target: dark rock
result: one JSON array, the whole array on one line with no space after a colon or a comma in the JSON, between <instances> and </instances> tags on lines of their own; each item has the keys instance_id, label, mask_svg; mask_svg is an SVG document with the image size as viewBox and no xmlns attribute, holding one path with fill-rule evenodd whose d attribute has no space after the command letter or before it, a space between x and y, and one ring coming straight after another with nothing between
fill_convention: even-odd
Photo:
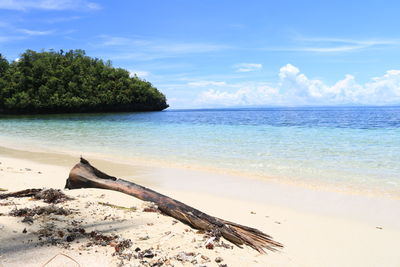
<instances>
[{"instance_id":1,"label":"dark rock","mask_svg":"<svg viewBox=\"0 0 400 267\"><path fill-rule=\"evenodd\" d=\"M222 262L223 260L224 259L220 257L216 257L218 258L215 258L215 262L218 263Z\"/></svg>"},{"instance_id":2,"label":"dark rock","mask_svg":"<svg viewBox=\"0 0 400 267\"><path fill-rule=\"evenodd\" d=\"M66 241L68 242L71 242L75 240L75 235L69 235L66 237Z\"/></svg>"},{"instance_id":3,"label":"dark rock","mask_svg":"<svg viewBox=\"0 0 400 267\"><path fill-rule=\"evenodd\" d=\"M148 258L153 258L155 255L152 250L148 249L146 250L142 253L142 255L143 257Z\"/></svg>"}]
</instances>

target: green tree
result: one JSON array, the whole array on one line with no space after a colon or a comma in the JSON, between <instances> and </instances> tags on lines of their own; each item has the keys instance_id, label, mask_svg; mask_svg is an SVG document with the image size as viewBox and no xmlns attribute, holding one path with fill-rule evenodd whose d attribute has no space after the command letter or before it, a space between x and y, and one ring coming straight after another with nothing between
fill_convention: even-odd
<instances>
[{"instance_id":1,"label":"green tree","mask_svg":"<svg viewBox=\"0 0 400 267\"><path fill-rule=\"evenodd\" d=\"M0 53L0 77L2 77L5 72L6 72L9 67L9 63L5 57Z\"/></svg>"},{"instance_id":2,"label":"green tree","mask_svg":"<svg viewBox=\"0 0 400 267\"><path fill-rule=\"evenodd\" d=\"M156 88L152 84L137 77L130 77L129 72L123 69L113 67L110 61L105 62L101 59L88 57L84 50L57 51L49 51L37 52L28 50L21 55L19 60L9 63L0 53L0 113L53 113L78 112L140 111L155 111L162 110L168 107L165 96Z\"/></svg>"}]
</instances>

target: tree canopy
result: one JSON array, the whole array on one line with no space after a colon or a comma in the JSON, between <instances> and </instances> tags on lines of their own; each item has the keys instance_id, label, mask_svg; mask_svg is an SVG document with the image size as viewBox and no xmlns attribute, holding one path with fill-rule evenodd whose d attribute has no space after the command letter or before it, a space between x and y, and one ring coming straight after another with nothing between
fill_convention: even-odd
<instances>
[{"instance_id":1,"label":"tree canopy","mask_svg":"<svg viewBox=\"0 0 400 267\"><path fill-rule=\"evenodd\" d=\"M8 62L4 56L0 53L0 113L61 113L84 112L133 111L159 111L168 107L165 95L158 91L150 82L143 80L136 76L131 77L128 71L120 68L114 68L110 61L105 62L101 59L88 57L83 50L71 50L65 53L63 50L55 51L36 52L31 50L26 50L17 61Z\"/></svg>"}]
</instances>

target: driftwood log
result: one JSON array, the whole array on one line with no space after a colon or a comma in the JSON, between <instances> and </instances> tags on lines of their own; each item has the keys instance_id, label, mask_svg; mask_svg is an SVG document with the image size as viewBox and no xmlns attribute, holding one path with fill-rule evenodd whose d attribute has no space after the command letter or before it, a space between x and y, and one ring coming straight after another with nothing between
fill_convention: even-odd
<instances>
[{"instance_id":1,"label":"driftwood log","mask_svg":"<svg viewBox=\"0 0 400 267\"><path fill-rule=\"evenodd\" d=\"M108 175L92 166L87 160L81 158L80 162L73 167L66 182L66 188L70 189L87 188L96 188L112 190L122 192L143 200L155 203L161 212L174 218L194 228L212 232L218 236L222 236L226 239L239 247L244 244L251 247L261 253L265 253L265 249L273 251L283 247L279 242L273 240L272 237L256 229L231 222L215 217L211 216L185 204L147 188L131 182Z\"/></svg>"}]
</instances>

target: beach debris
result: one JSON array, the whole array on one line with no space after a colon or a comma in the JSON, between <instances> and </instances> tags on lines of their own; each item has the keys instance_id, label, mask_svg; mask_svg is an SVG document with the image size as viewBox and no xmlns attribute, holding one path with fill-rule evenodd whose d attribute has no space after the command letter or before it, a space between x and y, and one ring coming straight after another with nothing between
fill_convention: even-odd
<instances>
[{"instance_id":1,"label":"beach debris","mask_svg":"<svg viewBox=\"0 0 400 267\"><path fill-rule=\"evenodd\" d=\"M64 237L65 233L61 230L59 230L58 229L57 234L60 238Z\"/></svg>"},{"instance_id":2,"label":"beach debris","mask_svg":"<svg viewBox=\"0 0 400 267\"><path fill-rule=\"evenodd\" d=\"M221 263L223 260L223 258L221 257L216 257L215 260L216 263Z\"/></svg>"},{"instance_id":3,"label":"beach debris","mask_svg":"<svg viewBox=\"0 0 400 267\"><path fill-rule=\"evenodd\" d=\"M25 216L23 220L21 221L24 223L33 224L34 221L33 220L32 216Z\"/></svg>"},{"instance_id":4,"label":"beach debris","mask_svg":"<svg viewBox=\"0 0 400 267\"><path fill-rule=\"evenodd\" d=\"M125 217L144 216L139 213L127 214L121 209L112 210L108 205L98 205L97 201L91 203L88 209L84 209L86 201L76 198L75 201L80 203L51 204L35 208L34 203L23 200L13 200L16 204L27 203L32 206L25 208L13 209L13 207L7 207L7 214L12 213L22 218L24 222L30 224L35 221L36 226L31 228L26 225L14 233L24 233L26 238L25 242L44 247L54 246L73 251L80 255L99 253L112 256L115 263L119 262L121 266L206 266L218 255L210 256L203 255L196 250L198 243L204 250L204 243L211 238L213 246L217 247L225 243L218 236L219 231L193 231L192 229L183 227L180 231L174 232L167 228L160 233L149 231L149 228L144 228L145 231L135 233L132 239L124 238L122 232L118 234L109 229L109 222L99 222L99 229L92 228L96 216L104 217L106 213L112 213L118 223ZM168 238L178 236L182 238L186 236L187 240L194 242L191 246L194 251L185 251L186 246L168 242L161 244L154 245L154 242L141 242L138 240L147 240L151 238L158 241L157 235ZM69 210L68 207L82 207L90 217L77 217L80 213L74 209ZM61 211L56 211L59 207L70 212L69 217L61 217L67 215L57 215L57 213L65 214ZM143 248L143 244L153 243L154 247ZM146 215L154 219L160 216ZM30 240L35 235L38 241ZM143 225L153 225L152 221ZM213 264L217 267L222 264ZM117 225L111 224L117 229ZM54 261L48 264L54 265ZM37 204L44 205L44 203L35 203ZM68 263L73 267L73 263Z\"/></svg>"},{"instance_id":5,"label":"beach debris","mask_svg":"<svg viewBox=\"0 0 400 267\"><path fill-rule=\"evenodd\" d=\"M7 201L9 202L4 202L0 203L0 206L8 206L15 205L15 203L11 201Z\"/></svg>"},{"instance_id":6,"label":"beach debris","mask_svg":"<svg viewBox=\"0 0 400 267\"><path fill-rule=\"evenodd\" d=\"M10 216L21 217L25 217L29 216L31 217L37 215L48 215L53 214L58 215L62 215L66 216L71 214L73 212L72 211L68 209L64 209L63 207L59 207L52 205L41 207L29 208L13 209L9 214Z\"/></svg>"},{"instance_id":7,"label":"beach debris","mask_svg":"<svg viewBox=\"0 0 400 267\"><path fill-rule=\"evenodd\" d=\"M201 255L201 259L205 262L202 263L210 262L210 261L209 257L205 256L206 255Z\"/></svg>"},{"instance_id":8,"label":"beach debris","mask_svg":"<svg viewBox=\"0 0 400 267\"><path fill-rule=\"evenodd\" d=\"M1 192L8 191L8 189L0 188L0 190Z\"/></svg>"},{"instance_id":9,"label":"beach debris","mask_svg":"<svg viewBox=\"0 0 400 267\"><path fill-rule=\"evenodd\" d=\"M71 242L81 243L80 239L85 238L87 239L87 242L83 244L80 248L81 250L85 248L96 246L100 246L104 247L109 246L114 248L116 255L122 253L126 249L131 247L133 243L130 239L126 239L121 237L117 235L109 235L96 231L86 232L86 230L81 226L69 228L63 229L57 229L53 223L47 223L39 230L36 233L39 239L43 241L42 246L43 244L60 245L65 248L69 248Z\"/></svg>"},{"instance_id":10,"label":"beach debris","mask_svg":"<svg viewBox=\"0 0 400 267\"><path fill-rule=\"evenodd\" d=\"M251 247L261 253L265 253L265 249L272 251L276 251L284 246L278 242L273 240L272 237L256 229L224 220L216 217L211 216L183 203L147 188L131 182L108 175L92 166L86 159L81 158L79 163L72 168L66 182L66 188L70 189L87 188L94 188L107 189L122 192L148 202L154 203L155 207L143 209L143 211L152 212L159 210L164 214L172 217L196 229L219 232L219 236L223 237L237 246L246 245Z\"/></svg>"},{"instance_id":11,"label":"beach debris","mask_svg":"<svg viewBox=\"0 0 400 267\"><path fill-rule=\"evenodd\" d=\"M102 246L106 246L108 245L113 241L119 237L117 235L111 236L113 235L105 235L96 231L91 231L88 235L91 241L92 241L91 245L93 244Z\"/></svg>"},{"instance_id":12,"label":"beach debris","mask_svg":"<svg viewBox=\"0 0 400 267\"><path fill-rule=\"evenodd\" d=\"M61 190L55 189L43 189L34 195L34 198L38 200L42 200L47 203L57 204L58 203L62 203L69 200L70 200L74 199L64 194Z\"/></svg>"},{"instance_id":13,"label":"beach debris","mask_svg":"<svg viewBox=\"0 0 400 267\"><path fill-rule=\"evenodd\" d=\"M220 247L228 249L233 249L233 245L228 244L224 242L224 241L219 238L221 237L218 233L214 232L209 232L204 235L204 239L206 239L205 246L206 248L211 250L215 248L216 247Z\"/></svg>"},{"instance_id":14,"label":"beach debris","mask_svg":"<svg viewBox=\"0 0 400 267\"><path fill-rule=\"evenodd\" d=\"M5 199L10 197L14 197L18 198L23 197L30 197L34 196L34 195L42 190L43 189L26 189L24 190L23 190L11 193L0 194L0 199Z\"/></svg>"},{"instance_id":15,"label":"beach debris","mask_svg":"<svg viewBox=\"0 0 400 267\"><path fill-rule=\"evenodd\" d=\"M140 237L139 236L139 240L144 241L149 239L151 238L147 235L145 235Z\"/></svg>"},{"instance_id":16,"label":"beach debris","mask_svg":"<svg viewBox=\"0 0 400 267\"><path fill-rule=\"evenodd\" d=\"M73 234L69 234L71 235L66 236L66 240L67 242L71 242L75 240L76 236Z\"/></svg>"},{"instance_id":17,"label":"beach debris","mask_svg":"<svg viewBox=\"0 0 400 267\"><path fill-rule=\"evenodd\" d=\"M77 266L82 266L77 262L79 261L77 261L71 257L63 253L59 253L57 254L51 258L45 263L42 265L41 266L43 267L47 265L57 257L59 256L63 256L68 258L73 261L73 262L77 264Z\"/></svg>"},{"instance_id":18,"label":"beach debris","mask_svg":"<svg viewBox=\"0 0 400 267\"><path fill-rule=\"evenodd\" d=\"M214 249L214 240L217 238L215 237L211 237L206 241L205 246L206 248L211 250Z\"/></svg>"},{"instance_id":19,"label":"beach debris","mask_svg":"<svg viewBox=\"0 0 400 267\"><path fill-rule=\"evenodd\" d=\"M139 252L140 256L146 258L152 258L157 255L150 249L147 249L142 252Z\"/></svg>"},{"instance_id":20,"label":"beach debris","mask_svg":"<svg viewBox=\"0 0 400 267\"><path fill-rule=\"evenodd\" d=\"M254 214L253 215L257 213L253 211L251 211L250 214Z\"/></svg>"},{"instance_id":21,"label":"beach debris","mask_svg":"<svg viewBox=\"0 0 400 267\"><path fill-rule=\"evenodd\" d=\"M32 197L37 200L42 200L47 203L51 203L55 204L64 202L68 200L74 199L64 194L61 190L53 189L27 189L19 191L11 193L1 194L0 195L0 199L5 199L11 197L19 198L24 197Z\"/></svg>"},{"instance_id":22,"label":"beach debris","mask_svg":"<svg viewBox=\"0 0 400 267\"><path fill-rule=\"evenodd\" d=\"M142 205L144 206L143 211L146 212L151 212L160 213L160 210L159 210L157 205L152 202L146 202Z\"/></svg>"},{"instance_id":23,"label":"beach debris","mask_svg":"<svg viewBox=\"0 0 400 267\"><path fill-rule=\"evenodd\" d=\"M222 239L216 246L218 247L222 247L228 249L233 249L234 247L234 246L224 242Z\"/></svg>"},{"instance_id":24,"label":"beach debris","mask_svg":"<svg viewBox=\"0 0 400 267\"><path fill-rule=\"evenodd\" d=\"M130 248L132 245L133 244L131 240L129 239L118 238L117 240L114 240L109 243L110 246L113 247L114 247L116 253L120 253L124 251L126 249Z\"/></svg>"},{"instance_id":25,"label":"beach debris","mask_svg":"<svg viewBox=\"0 0 400 267\"><path fill-rule=\"evenodd\" d=\"M378 229L382 230L384 228L377 226L376 229Z\"/></svg>"},{"instance_id":26,"label":"beach debris","mask_svg":"<svg viewBox=\"0 0 400 267\"><path fill-rule=\"evenodd\" d=\"M196 258L197 254L193 252L179 252L174 258L179 261L184 262L190 262L194 264L198 263L197 262Z\"/></svg>"},{"instance_id":27,"label":"beach debris","mask_svg":"<svg viewBox=\"0 0 400 267\"><path fill-rule=\"evenodd\" d=\"M130 211L134 212L138 210L137 209L136 207L129 207L131 208L116 205L108 203L102 202L98 202L98 204L121 210Z\"/></svg>"}]
</instances>

